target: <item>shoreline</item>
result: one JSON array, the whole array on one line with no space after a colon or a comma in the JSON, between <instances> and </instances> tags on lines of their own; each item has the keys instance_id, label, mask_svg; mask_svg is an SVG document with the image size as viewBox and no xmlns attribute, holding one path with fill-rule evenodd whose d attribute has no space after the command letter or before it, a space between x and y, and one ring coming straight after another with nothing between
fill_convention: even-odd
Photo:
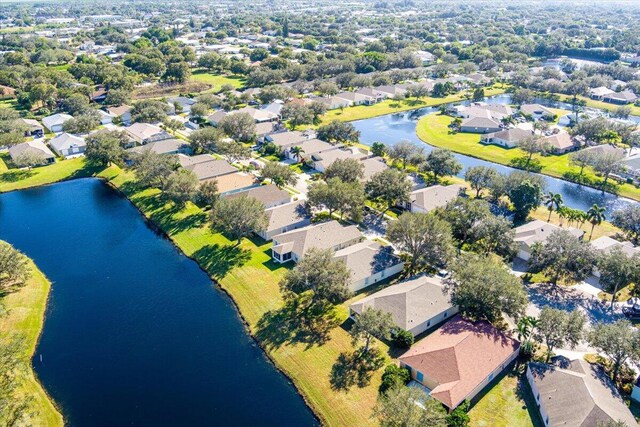
<instances>
[{"instance_id":1,"label":"shoreline","mask_svg":"<svg viewBox=\"0 0 640 427\"><path fill-rule=\"evenodd\" d=\"M205 273L216 287L218 289L224 293L231 303L243 326L247 335L261 348L267 361L271 365L286 378L287 382L293 386L296 392L302 399L320 425L327 425L326 419L319 413L299 388L291 376L272 359L269 354L267 349L263 344L250 329L250 324L241 311L236 300L230 292L222 286L220 282L216 279L192 256L188 254L179 246L178 242L161 227L150 218L137 204L133 202L121 188L111 182L111 179L101 176L97 176L93 179L98 179L122 197L126 199L139 213L148 227L162 235L162 237L170 242L174 248L187 258L195 263L201 271Z\"/></svg>"},{"instance_id":2,"label":"shoreline","mask_svg":"<svg viewBox=\"0 0 640 427\"><path fill-rule=\"evenodd\" d=\"M8 314L0 319L0 336L4 339L9 338L17 332L26 341L25 354L19 355L25 358L21 362L28 366L28 370L20 382L19 393L34 398L33 407L38 413L28 419L38 425L55 427L65 425L63 411L49 394L37 375L34 368L33 361L44 327L51 291L52 284L46 276L38 267L31 259L32 275L29 279L27 285L15 292L5 296L4 301Z\"/></svg>"}]
</instances>

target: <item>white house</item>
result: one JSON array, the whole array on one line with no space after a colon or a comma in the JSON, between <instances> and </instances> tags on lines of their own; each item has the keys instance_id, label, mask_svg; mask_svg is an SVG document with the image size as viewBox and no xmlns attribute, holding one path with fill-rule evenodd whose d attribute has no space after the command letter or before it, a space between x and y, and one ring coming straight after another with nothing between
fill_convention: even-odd
<instances>
[{"instance_id":1,"label":"white house","mask_svg":"<svg viewBox=\"0 0 640 427\"><path fill-rule=\"evenodd\" d=\"M62 157L68 158L66 157L77 156L83 154L86 148L86 143L84 138L66 133L61 133L49 141L49 144L55 153Z\"/></svg>"},{"instance_id":2,"label":"white house","mask_svg":"<svg viewBox=\"0 0 640 427\"><path fill-rule=\"evenodd\" d=\"M415 213L427 213L438 207L443 207L449 202L456 199L464 189L464 185L454 184L445 186L439 185L436 185L416 190L410 193L410 201L405 203L400 207Z\"/></svg>"},{"instance_id":3,"label":"white house","mask_svg":"<svg viewBox=\"0 0 640 427\"><path fill-rule=\"evenodd\" d=\"M583 230L571 227L561 227L539 220L535 220L515 228L515 236L514 240L519 244L519 248L517 256L521 259L526 261L530 260L532 247L537 243L544 243L551 234L555 231L563 229L568 231L577 238L582 238L584 234Z\"/></svg>"},{"instance_id":4,"label":"white house","mask_svg":"<svg viewBox=\"0 0 640 427\"><path fill-rule=\"evenodd\" d=\"M399 258L394 255L392 246L383 246L374 241L368 240L363 241L339 250L335 253L334 258L343 261L350 272L351 278L351 283L349 287L352 292L356 292L380 281L400 273L403 269L403 263Z\"/></svg>"},{"instance_id":5,"label":"white house","mask_svg":"<svg viewBox=\"0 0 640 427\"><path fill-rule=\"evenodd\" d=\"M72 119L73 117L67 114L63 113L59 113L43 118L42 121L43 125L51 132L58 133L62 132L63 124L67 121Z\"/></svg>"}]
</instances>

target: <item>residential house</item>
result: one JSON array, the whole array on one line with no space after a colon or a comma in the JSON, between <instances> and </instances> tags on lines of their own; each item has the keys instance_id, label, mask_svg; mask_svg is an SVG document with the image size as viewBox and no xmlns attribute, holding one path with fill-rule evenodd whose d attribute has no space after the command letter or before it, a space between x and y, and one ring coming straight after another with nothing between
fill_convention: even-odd
<instances>
[{"instance_id":1,"label":"residential house","mask_svg":"<svg viewBox=\"0 0 640 427\"><path fill-rule=\"evenodd\" d=\"M308 250L313 248L320 249L330 249L334 251L353 245L361 241L365 238L355 225L345 226L341 225L338 221L332 220L298 229L273 236L273 240L272 255L275 261L282 263L290 261L297 262L303 257Z\"/></svg>"},{"instance_id":2,"label":"residential house","mask_svg":"<svg viewBox=\"0 0 640 427\"><path fill-rule=\"evenodd\" d=\"M282 204L265 210L268 220L268 224L265 230L257 233L262 238L267 241L271 240L276 235L307 226L311 224L311 216L308 212L305 206L305 201L298 200L291 203Z\"/></svg>"},{"instance_id":3,"label":"residential house","mask_svg":"<svg viewBox=\"0 0 640 427\"><path fill-rule=\"evenodd\" d=\"M325 105L328 110L332 110L336 109L349 107L351 105L351 101L342 97L336 96L329 97L321 97L311 98L313 101L321 103Z\"/></svg>"},{"instance_id":4,"label":"residential house","mask_svg":"<svg viewBox=\"0 0 640 427\"><path fill-rule=\"evenodd\" d=\"M520 343L485 321L473 323L457 315L423 339L414 344L412 348L399 357L400 365L410 369L411 378L427 389L431 397L439 401L452 410L466 400L471 400L506 369L519 355Z\"/></svg>"},{"instance_id":5,"label":"residential house","mask_svg":"<svg viewBox=\"0 0 640 427\"><path fill-rule=\"evenodd\" d=\"M498 132L501 128L501 123L490 117L485 117L475 116L469 118L463 119L460 128L460 132L483 133Z\"/></svg>"},{"instance_id":6,"label":"residential house","mask_svg":"<svg viewBox=\"0 0 640 427\"><path fill-rule=\"evenodd\" d=\"M16 98L16 90L13 88L8 86L2 85L0 85L0 99L5 99Z\"/></svg>"},{"instance_id":7,"label":"residential house","mask_svg":"<svg viewBox=\"0 0 640 427\"><path fill-rule=\"evenodd\" d=\"M527 368L526 376L532 391L542 420L545 426L588 427L595 427L613 422L621 422L629 426L636 426L637 422L609 377L599 366L591 364L581 359L569 361L561 357L555 359L553 364L545 364L537 362L530 362Z\"/></svg>"},{"instance_id":8,"label":"residential house","mask_svg":"<svg viewBox=\"0 0 640 427\"><path fill-rule=\"evenodd\" d=\"M355 92L340 92L335 97L343 99L349 102L349 106L368 105L372 105L376 102L374 97Z\"/></svg>"},{"instance_id":9,"label":"residential house","mask_svg":"<svg viewBox=\"0 0 640 427\"><path fill-rule=\"evenodd\" d=\"M372 99L373 103L377 103L382 101L388 97L388 94L382 92L377 90L376 88L365 87L358 90L355 93L365 96Z\"/></svg>"},{"instance_id":10,"label":"residential house","mask_svg":"<svg viewBox=\"0 0 640 427\"><path fill-rule=\"evenodd\" d=\"M410 193L410 201L404 203L401 207L412 212L427 213L439 207L443 207L449 202L459 197L464 189L464 185L454 184L443 186L438 184L433 186L428 187L415 190Z\"/></svg>"},{"instance_id":11,"label":"residential house","mask_svg":"<svg viewBox=\"0 0 640 427\"><path fill-rule=\"evenodd\" d=\"M254 198L261 202L265 207L267 209L292 202L291 201L291 195L286 191L278 188L277 186L269 184L270 185L261 185L256 187L226 195L225 198L230 199L237 198L245 196Z\"/></svg>"},{"instance_id":12,"label":"residential house","mask_svg":"<svg viewBox=\"0 0 640 427\"><path fill-rule=\"evenodd\" d=\"M193 156L189 156L184 154L177 154L178 163L183 167L185 167L196 164L217 160L212 155L208 154L202 154ZM235 167L233 171L236 171Z\"/></svg>"},{"instance_id":13,"label":"residential house","mask_svg":"<svg viewBox=\"0 0 640 427\"><path fill-rule=\"evenodd\" d=\"M149 150L158 154L172 155L179 154L190 154L192 151L190 145L186 141L174 138L169 139L165 139L148 143L144 145L131 148L127 151L138 153Z\"/></svg>"},{"instance_id":14,"label":"residential house","mask_svg":"<svg viewBox=\"0 0 640 427\"><path fill-rule=\"evenodd\" d=\"M564 131L559 132L542 138L541 143L545 146L550 147L553 154L559 155L564 154L577 149L581 146L577 141L573 139L569 133Z\"/></svg>"},{"instance_id":15,"label":"residential house","mask_svg":"<svg viewBox=\"0 0 640 427\"><path fill-rule=\"evenodd\" d=\"M406 89L397 85L393 86L394 85L385 85L379 86L373 88L384 95L388 98L393 98L397 96L405 96L407 91Z\"/></svg>"},{"instance_id":16,"label":"residential house","mask_svg":"<svg viewBox=\"0 0 640 427\"><path fill-rule=\"evenodd\" d=\"M194 100L196 99L179 96L180 97L173 97L168 99L167 102L170 106L171 110L174 114L186 113L190 113L192 105L193 105L198 101Z\"/></svg>"},{"instance_id":17,"label":"residential house","mask_svg":"<svg viewBox=\"0 0 640 427\"><path fill-rule=\"evenodd\" d=\"M627 157L623 159L621 163L624 165L624 171L620 174L624 177L636 181L640 181L640 152L635 154Z\"/></svg>"},{"instance_id":18,"label":"residential house","mask_svg":"<svg viewBox=\"0 0 640 427\"><path fill-rule=\"evenodd\" d=\"M31 154L42 157L42 164L49 164L55 162L55 154L46 146L42 140L38 139L39 140L33 140L11 146L8 151L11 158L14 161L20 158L22 155Z\"/></svg>"},{"instance_id":19,"label":"residential house","mask_svg":"<svg viewBox=\"0 0 640 427\"><path fill-rule=\"evenodd\" d=\"M349 287L352 292L356 292L390 277L402 272L404 264L398 257L394 255L392 246L383 246L374 241L369 240L365 240L361 242L336 251L334 258L343 261L346 265L350 273L351 282Z\"/></svg>"},{"instance_id":20,"label":"residential house","mask_svg":"<svg viewBox=\"0 0 640 427\"><path fill-rule=\"evenodd\" d=\"M167 139L172 139L172 136L158 126L146 123L135 123L130 126L126 127L125 131L130 138L132 140L136 143L142 145L152 142Z\"/></svg>"},{"instance_id":21,"label":"residential house","mask_svg":"<svg viewBox=\"0 0 640 427\"><path fill-rule=\"evenodd\" d=\"M36 138L42 138L44 135L44 128L37 120L33 119L21 119L24 124L26 125L25 136L26 137L30 136Z\"/></svg>"},{"instance_id":22,"label":"residential house","mask_svg":"<svg viewBox=\"0 0 640 427\"><path fill-rule=\"evenodd\" d=\"M60 113L49 116L42 119L42 123L49 131L54 133L58 133L62 132L63 124L67 121L72 119L73 117L65 113Z\"/></svg>"},{"instance_id":23,"label":"residential house","mask_svg":"<svg viewBox=\"0 0 640 427\"><path fill-rule=\"evenodd\" d=\"M385 161L382 157L370 157L362 160L361 159L361 163L364 167L363 172L363 176L362 181L365 182L370 180L374 175L387 169L388 167Z\"/></svg>"},{"instance_id":24,"label":"residential house","mask_svg":"<svg viewBox=\"0 0 640 427\"><path fill-rule=\"evenodd\" d=\"M276 114L270 111L258 109L248 106L240 109L229 112L228 114L236 114L245 113L252 117L253 120L257 123L273 121L277 120L279 116Z\"/></svg>"},{"instance_id":25,"label":"residential house","mask_svg":"<svg viewBox=\"0 0 640 427\"><path fill-rule=\"evenodd\" d=\"M216 159L206 154L189 157L178 154L178 161L184 168L193 172L200 182L216 181L219 193L223 195L255 186L255 177L251 174L239 172L237 168L228 163L226 160Z\"/></svg>"},{"instance_id":26,"label":"residential house","mask_svg":"<svg viewBox=\"0 0 640 427\"><path fill-rule=\"evenodd\" d=\"M220 122L223 119L229 114L223 110L218 110L213 113L207 117L208 122L212 125L212 126L217 127Z\"/></svg>"},{"instance_id":27,"label":"residential house","mask_svg":"<svg viewBox=\"0 0 640 427\"><path fill-rule=\"evenodd\" d=\"M102 110L97 110L97 113L99 117L100 123L103 125L112 124L113 120L115 117L107 112L106 112Z\"/></svg>"},{"instance_id":28,"label":"residential house","mask_svg":"<svg viewBox=\"0 0 640 427\"><path fill-rule=\"evenodd\" d=\"M279 119L281 116L281 111L284 105L282 101L277 100L261 108L262 111L275 115L275 117Z\"/></svg>"},{"instance_id":29,"label":"residential house","mask_svg":"<svg viewBox=\"0 0 640 427\"><path fill-rule=\"evenodd\" d=\"M631 90L625 90L620 92L615 92L608 94L603 97L603 101L614 104L623 105L630 104L635 102L639 99Z\"/></svg>"},{"instance_id":30,"label":"residential house","mask_svg":"<svg viewBox=\"0 0 640 427\"><path fill-rule=\"evenodd\" d=\"M301 143L308 140L310 138L305 133L298 131L288 131L286 132L281 132L272 134L265 136L264 141L266 143L271 143L275 145L280 150L283 152L287 151L288 149Z\"/></svg>"},{"instance_id":31,"label":"residential house","mask_svg":"<svg viewBox=\"0 0 640 427\"><path fill-rule=\"evenodd\" d=\"M602 236L598 238L590 241L591 246L597 251L601 253L608 253L615 247L619 247L627 256L631 257L635 255L640 255L640 247L635 247L632 242L626 241L621 242L610 237L606 236ZM594 266L593 273L595 277L600 278L600 272L596 266Z\"/></svg>"},{"instance_id":32,"label":"residential house","mask_svg":"<svg viewBox=\"0 0 640 427\"><path fill-rule=\"evenodd\" d=\"M519 244L519 248L517 256L521 259L527 261L530 259L532 247L537 243L544 243L551 234L555 231L563 229L568 231L576 237L581 239L584 234L583 230L572 227L560 227L550 223L540 220L535 220L515 228L515 235L514 240Z\"/></svg>"},{"instance_id":33,"label":"residential house","mask_svg":"<svg viewBox=\"0 0 640 427\"><path fill-rule=\"evenodd\" d=\"M547 120L551 120L555 117L555 113L550 109L539 104L523 104L520 108L520 112L526 116L530 116L534 118L541 118Z\"/></svg>"},{"instance_id":34,"label":"residential house","mask_svg":"<svg viewBox=\"0 0 640 427\"><path fill-rule=\"evenodd\" d=\"M369 156L369 153L356 147L348 147L344 148L334 149L316 153L311 155L309 159L312 168L320 172L324 172L327 168L337 160L340 159L344 160L349 159L361 160Z\"/></svg>"},{"instance_id":35,"label":"residential house","mask_svg":"<svg viewBox=\"0 0 640 427\"><path fill-rule=\"evenodd\" d=\"M513 148L517 146L519 142L533 135L534 134L530 131L518 128L511 128L507 129L504 129L497 132L481 135L480 143L498 145L507 148Z\"/></svg>"},{"instance_id":36,"label":"residential house","mask_svg":"<svg viewBox=\"0 0 640 427\"><path fill-rule=\"evenodd\" d=\"M255 132L257 140L260 143L264 142L265 138L272 133L277 132L279 128L279 124L275 122L263 122L255 124Z\"/></svg>"},{"instance_id":37,"label":"residential house","mask_svg":"<svg viewBox=\"0 0 640 427\"><path fill-rule=\"evenodd\" d=\"M127 105L122 105L115 107L109 107L105 110L113 117L116 118L125 126L129 126L132 120L131 113L132 107Z\"/></svg>"},{"instance_id":38,"label":"residential house","mask_svg":"<svg viewBox=\"0 0 640 427\"><path fill-rule=\"evenodd\" d=\"M600 86L600 87L593 88L589 90L590 97L593 99L598 100L603 100L605 96L607 96L613 93L614 93L614 91L604 86Z\"/></svg>"},{"instance_id":39,"label":"residential house","mask_svg":"<svg viewBox=\"0 0 640 427\"><path fill-rule=\"evenodd\" d=\"M324 141L313 138L294 145L300 147L302 151L301 158L302 156L303 161L310 161L312 156L315 154L321 153L332 150L335 150L341 147L340 145L333 145ZM294 160L298 160L295 155L291 151L291 147L283 151L287 158Z\"/></svg>"},{"instance_id":40,"label":"residential house","mask_svg":"<svg viewBox=\"0 0 640 427\"><path fill-rule=\"evenodd\" d=\"M450 301L450 296L445 290L442 281L439 277L421 275L395 284L357 301L350 306L350 316L355 319L367 308L377 309L391 314L395 326L416 336L438 325L454 316L458 311L457 307L453 306Z\"/></svg>"},{"instance_id":41,"label":"residential house","mask_svg":"<svg viewBox=\"0 0 640 427\"><path fill-rule=\"evenodd\" d=\"M49 145L57 155L67 158L68 157L74 157L83 154L86 148L86 143L84 138L66 133L61 133L49 141Z\"/></svg>"}]
</instances>

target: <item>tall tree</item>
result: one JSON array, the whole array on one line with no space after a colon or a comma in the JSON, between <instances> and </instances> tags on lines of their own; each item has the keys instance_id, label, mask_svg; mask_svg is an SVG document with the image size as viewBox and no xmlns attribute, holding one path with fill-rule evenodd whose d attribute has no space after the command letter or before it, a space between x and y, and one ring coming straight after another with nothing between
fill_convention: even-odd
<instances>
[{"instance_id":1,"label":"tall tree","mask_svg":"<svg viewBox=\"0 0 640 427\"><path fill-rule=\"evenodd\" d=\"M593 247L564 229L560 229L554 231L549 235L544 243L538 243L533 246L529 263L531 272L543 272L550 280L553 285L557 284L560 280L568 284L576 283L588 277L591 273L592 268L595 261L595 256Z\"/></svg>"},{"instance_id":2,"label":"tall tree","mask_svg":"<svg viewBox=\"0 0 640 427\"><path fill-rule=\"evenodd\" d=\"M277 162L267 162L261 172L261 179L268 179L279 188L282 188L287 185L294 186L298 181L298 175L287 165L281 164Z\"/></svg>"},{"instance_id":3,"label":"tall tree","mask_svg":"<svg viewBox=\"0 0 640 427\"><path fill-rule=\"evenodd\" d=\"M355 182L361 180L364 175L364 165L359 160L349 158L345 159L337 159L327 167L324 173L324 179L338 178L345 182Z\"/></svg>"},{"instance_id":4,"label":"tall tree","mask_svg":"<svg viewBox=\"0 0 640 427\"><path fill-rule=\"evenodd\" d=\"M632 256L626 254L620 246L616 245L610 251L600 254L597 260L597 268L600 274L600 279L599 281L603 288L612 294L611 304L610 308L613 309L617 292L624 287L633 283L640 284L640 255L636 254Z\"/></svg>"},{"instance_id":5,"label":"tall tree","mask_svg":"<svg viewBox=\"0 0 640 427\"><path fill-rule=\"evenodd\" d=\"M445 149L435 148L427 155L426 160L421 169L426 172L430 172L433 176L435 182L439 182L439 178L443 176L456 175L463 169L462 165L455 157L452 151Z\"/></svg>"},{"instance_id":6,"label":"tall tree","mask_svg":"<svg viewBox=\"0 0 640 427\"><path fill-rule=\"evenodd\" d=\"M387 237L399 250L408 254L410 258L409 273L414 273L418 271L438 268L446 266L453 256L454 252L454 245L450 227L448 223L432 214L415 213L405 212L397 220L390 223L387 229Z\"/></svg>"},{"instance_id":7,"label":"tall tree","mask_svg":"<svg viewBox=\"0 0 640 427\"><path fill-rule=\"evenodd\" d=\"M369 352L370 346L374 338L387 340L391 338L392 331L395 326L391 314L382 310L367 307L362 313L358 315L355 322L350 331L355 346L363 340L364 343L360 350L363 355Z\"/></svg>"},{"instance_id":8,"label":"tall tree","mask_svg":"<svg viewBox=\"0 0 640 427\"><path fill-rule=\"evenodd\" d=\"M586 319L585 315L579 311L568 312L564 310L546 307L541 310L536 326L534 335L537 339L546 346L546 362L548 363L552 354L554 349L568 345L573 349L579 343L583 336Z\"/></svg>"},{"instance_id":9,"label":"tall tree","mask_svg":"<svg viewBox=\"0 0 640 427\"><path fill-rule=\"evenodd\" d=\"M594 326L589 334L589 343L599 351L609 357L613 363L613 372L612 378L614 382L616 381L621 367L625 366L628 361L635 363L640 362L640 330L636 329L628 320L619 320L613 323L598 323Z\"/></svg>"},{"instance_id":10,"label":"tall tree","mask_svg":"<svg viewBox=\"0 0 640 427\"><path fill-rule=\"evenodd\" d=\"M248 236L253 232L260 232L265 230L268 224L268 220L265 212L265 208L263 203L254 198L244 195L240 197L230 198L224 198L220 200L212 211L211 218L212 228L227 234L237 239L237 244L240 244L242 238Z\"/></svg>"},{"instance_id":11,"label":"tall tree","mask_svg":"<svg viewBox=\"0 0 640 427\"><path fill-rule=\"evenodd\" d=\"M227 158L229 162L234 163L241 160L245 160L251 158L251 152L250 148L242 144L242 143L230 140L222 140L217 143L216 147L216 151Z\"/></svg>"},{"instance_id":12,"label":"tall tree","mask_svg":"<svg viewBox=\"0 0 640 427\"><path fill-rule=\"evenodd\" d=\"M589 238L591 240L596 225L600 225L606 218L606 207L601 207L595 204L587 211L587 219L591 224L592 226Z\"/></svg>"},{"instance_id":13,"label":"tall tree","mask_svg":"<svg viewBox=\"0 0 640 427\"><path fill-rule=\"evenodd\" d=\"M613 224L622 229L629 238L635 241L640 241L640 205L636 204L629 204L615 211L614 211L612 220Z\"/></svg>"},{"instance_id":14,"label":"tall tree","mask_svg":"<svg viewBox=\"0 0 640 427\"><path fill-rule=\"evenodd\" d=\"M548 192L545 196L543 200L544 204L549 211L548 222L550 221L551 215L554 210L559 211L563 204L562 194L558 193Z\"/></svg>"},{"instance_id":15,"label":"tall tree","mask_svg":"<svg viewBox=\"0 0 640 427\"><path fill-rule=\"evenodd\" d=\"M476 190L476 198L480 197L481 191L490 187L491 184L498 174L495 168L484 166L474 166L467 169L465 173L465 180L469 182L472 189Z\"/></svg>"},{"instance_id":16,"label":"tall tree","mask_svg":"<svg viewBox=\"0 0 640 427\"><path fill-rule=\"evenodd\" d=\"M383 214L394 206L401 203L409 202L409 196L412 188L411 183L407 178L406 174L396 169L389 168L375 174L371 178L366 184L365 189L370 198L384 204L386 208L380 213Z\"/></svg>"},{"instance_id":17,"label":"tall tree","mask_svg":"<svg viewBox=\"0 0 640 427\"><path fill-rule=\"evenodd\" d=\"M124 150L121 145L128 140L124 132L116 131L101 131L88 135L85 140L86 146L85 155L88 161L107 166L122 161L124 154Z\"/></svg>"},{"instance_id":18,"label":"tall tree","mask_svg":"<svg viewBox=\"0 0 640 427\"><path fill-rule=\"evenodd\" d=\"M350 144L359 142L360 133L351 123L335 120L318 128L317 135L318 139L334 144Z\"/></svg>"},{"instance_id":19,"label":"tall tree","mask_svg":"<svg viewBox=\"0 0 640 427\"><path fill-rule=\"evenodd\" d=\"M451 292L451 303L459 307L460 312L465 316L477 320L486 320L490 322L500 321L503 313L517 318L524 313L528 299L521 279L512 275L503 264L494 258L467 254L454 261L451 274L445 281L445 285ZM487 280L488 276L492 280Z\"/></svg>"},{"instance_id":20,"label":"tall tree","mask_svg":"<svg viewBox=\"0 0 640 427\"><path fill-rule=\"evenodd\" d=\"M515 232L510 221L506 218L501 216L490 215L472 224L469 234L469 240L470 246L473 250L486 255L493 253L507 260L511 260L517 254L518 244L515 240Z\"/></svg>"},{"instance_id":21,"label":"tall tree","mask_svg":"<svg viewBox=\"0 0 640 427\"><path fill-rule=\"evenodd\" d=\"M189 136L189 141L192 151L197 154L204 153L208 151L215 151L217 144L223 137L223 133L218 128L210 127L203 127L192 132Z\"/></svg>"},{"instance_id":22,"label":"tall tree","mask_svg":"<svg viewBox=\"0 0 640 427\"><path fill-rule=\"evenodd\" d=\"M601 153L594 157L592 161L592 166L595 171L604 177L602 184L602 193L606 191L608 181L611 175L620 173L623 169L623 166L621 162L624 158L624 153L620 151L609 151L607 152Z\"/></svg>"},{"instance_id":23,"label":"tall tree","mask_svg":"<svg viewBox=\"0 0 640 427\"><path fill-rule=\"evenodd\" d=\"M342 216L347 215L354 221L359 221L361 217L364 206L365 198L363 185L358 182L344 182L337 178L332 178L326 182L317 182L311 185L308 192L308 201L311 206L317 208L326 208L329 212L330 217L334 212L339 212Z\"/></svg>"},{"instance_id":24,"label":"tall tree","mask_svg":"<svg viewBox=\"0 0 640 427\"><path fill-rule=\"evenodd\" d=\"M539 206L541 198L542 189L538 183L527 180L525 180L508 190L508 196L512 203L514 208L514 212L516 220L522 220L526 219L530 212Z\"/></svg>"},{"instance_id":25,"label":"tall tree","mask_svg":"<svg viewBox=\"0 0 640 427\"><path fill-rule=\"evenodd\" d=\"M0 296L10 291L14 288L23 286L28 278L31 276L31 269L29 259L23 254L8 243L0 240Z\"/></svg>"},{"instance_id":26,"label":"tall tree","mask_svg":"<svg viewBox=\"0 0 640 427\"><path fill-rule=\"evenodd\" d=\"M413 158L421 156L424 150L424 148L412 142L405 140L401 141L387 148L387 153L392 160L393 161L401 161L403 170L409 164Z\"/></svg>"},{"instance_id":27,"label":"tall tree","mask_svg":"<svg viewBox=\"0 0 640 427\"><path fill-rule=\"evenodd\" d=\"M442 404L429 396L422 390L414 387L408 387L402 385L391 388L381 395L374 411L380 422L380 427L447 427L447 414Z\"/></svg>"},{"instance_id":28,"label":"tall tree","mask_svg":"<svg viewBox=\"0 0 640 427\"><path fill-rule=\"evenodd\" d=\"M131 158L134 171L137 179L140 184L144 186L162 188L167 178L175 168L176 162L175 157L163 155L157 153L149 149L135 153Z\"/></svg>"},{"instance_id":29,"label":"tall tree","mask_svg":"<svg viewBox=\"0 0 640 427\"><path fill-rule=\"evenodd\" d=\"M256 133L256 127L254 119L247 113L236 113L225 116L218 124L218 127L227 135L237 141L242 142L248 142L252 141Z\"/></svg>"},{"instance_id":30,"label":"tall tree","mask_svg":"<svg viewBox=\"0 0 640 427\"><path fill-rule=\"evenodd\" d=\"M166 198L174 202L177 206L182 207L186 204L187 201L193 201L195 197L199 181L195 174L191 170L181 169L171 173L167 178L163 188L163 193Z\"/></svg>"}]
</instances>

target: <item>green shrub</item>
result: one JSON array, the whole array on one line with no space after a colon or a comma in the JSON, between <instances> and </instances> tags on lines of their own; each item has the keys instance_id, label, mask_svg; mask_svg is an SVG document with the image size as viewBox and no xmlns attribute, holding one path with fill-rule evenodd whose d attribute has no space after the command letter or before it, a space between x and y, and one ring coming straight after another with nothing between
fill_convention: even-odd
<instances>
[{"instance_id":1,"label":"green shrub","mask_svg":"<svg viewBox=\"0 0 640 427\"><path fill-rule=\"evenodd\" d=\"M406 368L391 364L386 367L384 372L382 376L382 381L379 390L381 394L394 387L399 386L404 386L411 380L411 376L409 372Z\"/></svg>"},{"instance_id":2,"label":"green shrub","mask_svg":"<svg viewBox=\"0 0 640 427\"><path fill-rule=\"evenodd\" d=\"M394 342L398 347L403 348L409 348L413 345L414 341L414 337L412 333L402 330L397 330L394 336Z\"/></svg>"}]
</instances>

